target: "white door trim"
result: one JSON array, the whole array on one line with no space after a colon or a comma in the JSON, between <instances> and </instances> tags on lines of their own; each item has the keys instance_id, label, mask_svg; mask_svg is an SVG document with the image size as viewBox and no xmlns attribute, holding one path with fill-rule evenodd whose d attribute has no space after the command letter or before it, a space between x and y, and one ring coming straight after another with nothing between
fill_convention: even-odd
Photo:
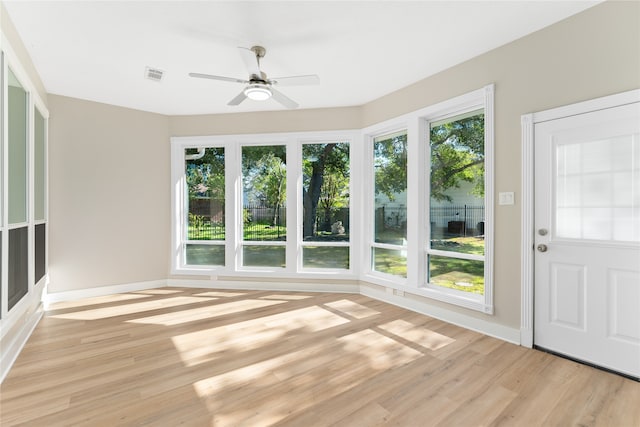
<instances>
[{"instance_id":1,"label":"white door trim","mask_svg":"<svg viewBox=\"0 0 640 427\"><path fill-rule=\"evenodd\" d=\"M521 312L520 345L531 348L533 346L534 304L533 294L534 286L534 192L534 128L537 123L624 105L640 101L640 89L629 91L543 111L527 114L521 116L522 154L521 164L522 172L521 204L522 202L521 219L522 224L521 231L522 253L521 251Z\"/></svg>"}]
</instances>

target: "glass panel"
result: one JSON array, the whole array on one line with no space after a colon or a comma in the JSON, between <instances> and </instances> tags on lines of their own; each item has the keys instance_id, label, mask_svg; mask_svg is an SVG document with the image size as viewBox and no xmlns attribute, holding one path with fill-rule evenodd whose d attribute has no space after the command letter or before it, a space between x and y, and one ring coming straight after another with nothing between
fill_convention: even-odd
<instances>
[{"instance_id":1,"label":"glass panel","mask_svg":"<svg viewBox=\"0 0 640 427\"><path fill-rule=\"evenodd\" d=\"M405 131L397 133L378 137L374 139L373 150L374 155L375 195L374 238L375 242L400 245L406 245L407 234L406 205L407 173L407 133Z\"/></svg>"},{"instance_id":2,"label":"glass panel","mask_svg":"<svg viewBox=\"0 0 640 427\"><path fill-rule=\"evenodd\" d=\"M9 241L8 256L9 260L8 275L8 308L11 309L23 296L27 294L28 288L28 230L26 226L20 228L9 230Z\"/></svg>"},{"instance_id":3,"label":"glass panel","mask_svg":"<svg viewBox=\"0 0 640 427\"><path fill-rule=\"evenodd\" d=\"M188 190L188 221L187 240L225 240L225 157L224 148L207 148L203 150L185 149L185 166L186 182Z\"/></svg>"},{"instance_id":4,"label":"glass panel","mask_svg":"<svg viewBox=\"0 0 640 427\"><path fill-rule=\"evenodd\" d=\"M35 226L35 279L34 283L38 283L42 279L46 273L46 224L39 224Z\"/></svg>"},{"instance_id":5,"label":"glass panel","mask_svg":"<svg viewBox=\"0 0 640 427\"><path fill-rule=\"evenodd\" d=\"M406 264L407 260L406 250L395 250L372 247L373 270L380 272L399 276L407 278L407 266Z\"/></svg>"},{"instance_id":6,"label":"glass panel","mask_svg":"<svg viewBox=\"0 0 640 427\"><path fill-rule=\"evenodd\" d=\"M428 283L435 285L483 295L484 293L484 261L468 260L430 255L429 258L429 274Z\"/></svg>"},{"instance_id":7,"label":"glass panel","mask_svg":"<svg viewBox=\"0 0 640 427\"><path fill-rule=\"evenodd\" d=\"M480 110L450 118L436 123L431 123L429 139L431 159L430 190L430 209L429 213L431 234L431 248L445 251L480 254L484 254L485 205L484 200L484 113Z\"/></svg>"},{"instance_id":8,"label":"glass panel","mask_svg":"<svg viewBox=\"0 0 640 427\"><path fill-rule=\"evenodd\" d=\"M44 118L37 109L34 109L35 114L34 121L34 188L35 192L34 197L34 214L35 220L45 220L46 186L46 165L45 134L46 131Z\"/></svg>"},{"instance_id":9,"label":"glass panel","mask_svg":"<svg viewBox=\"0 0 640 427\"><path fill-rule=\"evenodd\" d=\"M186 264L191 265L202 265L225 266L225 246L223 245L186 244Z\"/></svg>"},{"instance_id":10,"label":"glass panel","mask_svg":"<svg viewBox=\"0 0 640 427\"><path fill-rule=\"evenodd\" d=\"M285 267L286 260L285 247L283 246L266 246L252 245L250 246L243 246L243 266L272 267Z\"/></svg>"},{"instance_id":11,"label":"glass panel","mask_svg":"<svg viewBox=\"0 0 640 427\"><path fill-rule=\"evenodd\" d=\"M9 68L8 79L9 83L8 90L8 194L9 201L8 212L8 221L11 224L27 222L27 197L28 193L27 166L27 93L20 84L11 70Z\"/></svg>"},{"instance_id":12,"label":"glass panel","mask_svg":"<svg viewBox=\"0 0 640 427\"><path fill-rule=\"evenodd\" d=\"M343 269L349 269L349 247L328 247L324 246L318 247L305 246L303 249L303 268L320 268Z\"/></svg>"},{"instance_id":13,"label":"glass panel","mask_svg":"<svg viewBox=\"0 0 640 427\"><path fill-rule=\"evenodd\" d=\"M322 144L306 144L302 146L303 178L302 198L303 202L303 235L305 241L349 241L349 184L350 178L349 145L345 143L324 143Z\"/></svg>"},{"instance_id":14,"label":"glass panel","mask_svg":"<svg viewBox=\"0 0 640 427\"><path fill-rule=\"evenodd\" d=\"M286 241L286 147L281 145L274 146L246 146L242 148L243 196L243 240L248 241Z\"/></svg>"},{"instance_id":15,"label":"glass panel","mask_svg":"<svg viewBox=\"0 0 640 427\"><path fill-rule=\"evenodd\" d=\"M556 145L555 208L555 235L560 238L640 242L640 135L635 134L615 137L608 139Z\"/></svg>"}]
</instances>

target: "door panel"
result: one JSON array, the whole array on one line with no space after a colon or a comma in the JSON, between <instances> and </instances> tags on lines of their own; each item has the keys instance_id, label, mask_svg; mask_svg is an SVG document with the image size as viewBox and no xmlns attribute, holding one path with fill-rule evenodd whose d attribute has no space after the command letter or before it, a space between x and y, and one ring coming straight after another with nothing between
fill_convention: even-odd
<instances>
[{"instance_id":1,"label":"door panel","mask_svg":"<svg viewBox=\"0 0 640 427\"><path fill-rule=\"evenodd\" d=\"M534 342L537 346L640 378L640 102L535 124L535 216L536 238L534 301Z\"/></svg>"}]
</instances>

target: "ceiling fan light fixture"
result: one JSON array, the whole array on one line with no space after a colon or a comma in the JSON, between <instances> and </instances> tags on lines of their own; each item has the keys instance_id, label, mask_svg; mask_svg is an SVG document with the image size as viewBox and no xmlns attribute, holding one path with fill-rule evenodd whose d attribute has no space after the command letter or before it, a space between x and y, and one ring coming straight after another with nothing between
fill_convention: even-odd
<instances>
[{"instance_id":1,"label":"ceiling fan light fixture","mask_svg":"<svg viewBox=\"0 0 640 427\"><path fill-rule=\"evenodd\" d=\"M272 95L271 90L267 87L263 85L250 85L244 90L244 94L250 99L258 101L263 101L269 99Z\"/></svg>"}]
</instances>

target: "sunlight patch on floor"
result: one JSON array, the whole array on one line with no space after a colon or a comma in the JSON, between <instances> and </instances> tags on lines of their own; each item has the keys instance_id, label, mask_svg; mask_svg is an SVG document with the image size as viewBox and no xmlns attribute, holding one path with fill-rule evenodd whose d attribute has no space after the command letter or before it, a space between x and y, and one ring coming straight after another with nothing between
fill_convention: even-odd
<instances>
[{"instance_id":1,"label":"sunlight patch on floor","mask_svg":"<svg viewBox=\"0 0 640 427\"><path fill-rule=\"evenodd\" d=\"M188 304L205 302L210 300L203 298L191 297L183 296L143 302L113 306L109 307L53 315L49 317L56 318L74 320L96 320L119 316L132 314ZM145 295L135 295L135 297L145 298Z\"/></svg>"},{"instance_id":2,"label":"sunlight patch on floor","mask_svg":"<svg viewBox=\"0 0 640 427\"><path fill-rule=\"evenodd\" d=\"M274 315L249 320L172 337L172 341L179 353L182 361L187 366L193 366L213 360L219 357L228 356L228 352L246 352L273 344L279 344L289 333L308 334L343 324L349 321L321 307L313 306ZM277 301L261 301L277 305Z\"/></svg>"},{"instance_id":3,"label":"sunlight patch on floor","mask_svg":"<svg viewBox=\"0 0 640 427\"><path fill-rule=\"evenodd\" d=\"M367 362L376 369L386 369L405 364L424 356L424 354L410 347L370 329L366 329L352 334L341 337L337 340L344 344L345 351L360 354L364 363Z\"/></svg>"},{"instance_id":4,"label":"sunlight patch on floor","mask_svg":"<svg viewBox=\"0 0 640 427\"><path fill-rule=\"evenodd\" d=\"M175 312L151 316L127 321L131 323L151 324L169 326L177 325L198 320L209 319L225 315L243 312L249 310L270 306L283 303L283 301L273 301L257 300L242 300L231 302L204 306L191 309L185 309L178 313ZM206 301L211 301L211 299L200 298Z\"/></svg>"},{"instance_id":5,"label":"sunlight patch on floor","mask_svg":"<svg viewBox=\"0 0 640 427\"><path fill-rule=\"evenodd\" d=\"M323 341L317 345L278 356L198 381L193 384L195 391L207 406L210 413L214 414L215 425L225 426L248 425L264 425L265 420L274 423L286 418L294 407L300 412L314 405L319 398L326 401L359 385L386 369L405 364L424 356L422 353L372 330L368 329L337 338ZM252 403L248 410L246 402L241 402L241 395L251 395ZM354 364L354 359L362 362Z\"/></svg>"},{"instance_id":6,"label":"sunlight patch on floor","mask_svg":"<svg viewBox=\"0 0 640 427\"><path fill-rule=\"evenodd\" d=\"M184 291L185 290L167 289L149 289L147 290L135 291L135 293L145 294L156 295L167 295L179 293L183 293Z\"/></svg>"},{"instance_id":7,"label":"sunlight patch on floor","mask_svg":"<svg viewBox=\"0 0 640 427\"><path fill-rule=\"evenodd\" d=\"M290 301L301 300L306 299L312 297L309 295L303 295L283 294L271 294L273 295L269 295L261 297L263 299L280 299Z\"/></svg>"},{"instance_id":8,"label":"sunlight patch on floor","mask_svg":"<svg viewBox=\"0 0 640 427\"><path fill-rule=\"evenodd\" d=\"M449 337L430 330L422 326L416 326L405 320L398 319L381 325L378 327L381 329L392 334L412 342L432 351L443 347L455 341L455 339Z\"/></svg>"},{"instance_id":9,"label":"sunlight patch on floor","mask_svg":"<svg viewBox=\"0 0 640 427\"><path fill-rule=\"evenodd\" d=\"M380 314L379 312L357 303L346 299L337 301L324 304L333 309L341 312L353 318L360 319Z\"/></svg>"},{"instance_id":10,"label":"sunlight patch on floor","mask_svg":"<svg viewBox=\"0 0 640 427\"><path fill-rule=\"evenodd\" d=\"M47 310L50 311L94 305L114 303L125 301L152 297L150 295L128 294L113 294L115 295L110 295L95 297L80 299L78 300L49 303Z\"/></svg>"},{"instance_id":11,"label":"sunlight patch on floor","mask_svg":"<svg viewBox=\"0 0 640 427\"><path fill-rule=\"evenodd\" d=\"M216 291L207 291L209 292L205 292L194 294L194 296L207 297L213 297L228 298L242 296L246 294L245 292L236 292Z\"/></svg>"}]
</instances>

